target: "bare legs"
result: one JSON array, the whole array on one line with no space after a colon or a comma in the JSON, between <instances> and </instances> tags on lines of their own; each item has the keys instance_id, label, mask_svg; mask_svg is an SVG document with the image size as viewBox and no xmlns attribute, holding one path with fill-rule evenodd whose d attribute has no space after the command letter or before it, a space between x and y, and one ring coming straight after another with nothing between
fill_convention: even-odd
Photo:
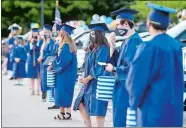
<instances>
[{"instance_id":1,"label":"bare legs","mask_svg":"<svg viewBox=\"0 0 186 128\"><path fill-rule=\"evenodd\" d=\"M80 103L79 106L79 110L82 117L84 121L85 125L85 127L92 127L91 122L90 116L87 114L85 107L83 103Z\"/></svg>"},{"instance_id":2,"label":"bare legs","mask_svg":"<svg viewBox=\"0 0 186 128\"><path fill-rule=\"evenodd\" d=\"M37 81L37 95L40 95L40 74L38 74Z\"/></svg>"},{"instance_id":3,"label":"bare legs","mask_svg":"<svg viewBox=\"0 0 186 128\"><path fill-rule=\"evenodd\" d=\"M105 117L97 116L96 115L97 127L104 127Z\"/></svg>"},{"instance_id":4,"label":"bare legs","mask_svg":"<svg viewBox=\"0 0 186 128\"><path fill-rule=\"evenodd\" d=\"M31 90L31 95L34 95L34 79L30 78Z\"/></svg>"}]
</instances>

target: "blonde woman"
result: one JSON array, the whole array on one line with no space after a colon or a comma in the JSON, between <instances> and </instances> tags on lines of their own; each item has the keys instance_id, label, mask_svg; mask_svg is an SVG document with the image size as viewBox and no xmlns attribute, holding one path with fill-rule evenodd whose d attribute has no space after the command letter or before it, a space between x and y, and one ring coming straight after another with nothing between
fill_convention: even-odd
<instances>
[{"instance_id":1,"label":"blonde woman","mask_svg":"<svg viewBox=\"0 0 186 128\"><path fill-rule=\"evenodd\" d=\"M74 42L71 38L70 36L72 32L73 28L74 30L75 28L65 24L63 24L59 35L60 39L59 45L58 48L57 56L53 64L54 65L49 66L48 69L49 70L55 70L56 74L56 79L55 94L55 104L60 107L60 113L56 116L53 118L58 120L67 119L65 120L71 119L71 106L74 92L74 88L77 76L77 65L76 50L76 46ZM65 112L65 108L67 108L66 114Z\"/></svg>"}]
</instances>

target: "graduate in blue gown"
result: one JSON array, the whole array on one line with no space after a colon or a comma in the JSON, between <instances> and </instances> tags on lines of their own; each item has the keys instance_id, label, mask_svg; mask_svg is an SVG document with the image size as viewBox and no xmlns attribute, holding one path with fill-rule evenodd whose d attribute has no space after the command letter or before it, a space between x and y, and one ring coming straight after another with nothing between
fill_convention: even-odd
<instances>
[{"instance_id":1,"label":"graduate in blue gown","mask_svg":"<svg viewBox=\"0 0 186 128\"><path fill-rule=\"evenodd\" d=\"M60 107L60 113L53 118L59 120L63 119L67 119L65 120L71 119L71 107L74 93L74 89L76 81L77 75L77 61L76 54L77 50L76 49L76 45L70 36L72 32L75 28L71 26L64 24L63 24L59 35L61 39L60 40L58 48L57 56L53 64L54 65L49 66L48 69L49 70L53 69L56 73L56 77L55 93L55 104ZM64 108L67 108L67 111L65 112Z\"/></svg>"},{"instance_id":2,"label":"graduate in blue gown","mask_svg":"<svg viewBox=\"0 0 186 128\"><path fill-rule=\"evenodd\" d=\"M14 46L14 41L18 33L18 31L20 28L20 26L16 24L11 24L13 25L9 26L9 28L11 31L10 35L9 33L8 42L8 46L9 50L6 56L8 59L7 70L12 71L10 76L10 80L13 79L13 76L15 72L13 70L13 65L14 61L13 56L13 52L15 45Z\"/></svg>"},{"instance_id":3,"label":"graduate in blue gown","mask_svg":"<svg viewBox=\"0 0 186 128\"><path fill-rule=\"evenodd\" d=\"M25 66L27 58L27 56L24 46L25 45L24 42L23 38L19 36L16 38L15 38L14 42L18 43L17 44L17 47L14 48L14 52L13 57L15 62L14 63L16 66L15 70L14 73L15 71L15 76L17 79L17 84L14 85L23 85L22 81L24 80L22 79L26 77L26 71Z\"/></svg>"},{"instance_id":4,"label":"graduate in blue gown","mask_svg":"<svg viewBox=\"0 0 186 128\"><path fill-rule=\"evenodd\" d=\"M117 15L117 27L115 33L117 35L122 36L126 36L126 39L122 44L119 51L119 54L113 54L117 60L118 58L116 66L114 68L113 64L107 64L106 69L107 71L112 72L115 74L116 82L114 87L113 98L113 123L114 127L126 127L126 115L127 109L129 106L129 102L128 104L129 98L128 93L125 86L125 82L128 74L129 68L132 62L138 46L142 43L142 41L139 35L135 32L134 27L134 19L133 14L139 13L135 10L131 10L133 9L125 8L127 9L122 9L112 12L112 14ZM115 42L114 43L113 38L111 35L111 42L113 43L110 43L112 49ZM118 55L120 56L115 56Z\"/></svg>"},{"instance_id":5,"label":"graduate in blue gown","mask_svg":"<svg viewBox=\"0 0 186 128\"><path fill-rule=\"evenodd\" d=\"M33 28L32 30L32 34L30 38L27 42L25 46L25 49L28 55L27 62L27 68L28 66L27 73L27 79L28 77L30 82L31 88L31 95L34 95L35 93L34 88L35 84L33 83L35 83L35 79L37 79L37 95L40 95L40 65L37 59L39 58L40 54L40 49L43 42L44 41L40 39L39 31L38 28Z\"/></svg>"},{"instance_id":6,"label":"graduate in blue gown","mask_svg":"<svg viewBox=\"0 0 186 128\"><path fill-rule=\"evenodd\" d=\"M45 26L44 24L43 30L44 34L44 38L40 51L40 55L38 59L37 59L40 64L40 73L41 83L42 99L44 101L46 101L46 93L49 88L47 86L47 81L46 83L47 79L47 67L48 66L44 65L43 64L47 58L49 56L53 56L53 53L54 41L51 37L52 33L52 26L47 24Z\"/></svg>"},{"instance_id":7,"label":"graduate in blue gown","mask_svg":"<svg viewBox=\"0 0 186 128\"><path fill-rule=\"evenodd\" d=\"M94 24L91 24L90 27L92 29L91 36L91 40L92 44L90 46L85 56L84 67L84 76L79 80L84 84L79 93L75 101L74 106L74 111L79 110L84 121L86 127L90 127L92 126L90 116L96 116L97 122L97 126L99 127L103 127L107 110L108 103L109 102L96 99L97 77L101 75L106 75L106 73L103 66L98 65L97 61L98 62L103 62L107 63L110 58L109 51L109 45L105 36L105 32L109 31L105 23L98 23Z\"/></svg>"},{"instance_id":8,"label":"graduate in blue gown","mask_svg":"<svg viewBox=\"0 0 186 128\"><path fill-rule=\"evenodd\" d=\"M53 38L55 42L53 50L53 56L57 56L57 55L58 51L57 53L58 49L58 44L60 40L60 35L59 37L60 30L62 26L63 25L58 24L55 22L54 21L55 25L54 23L52 30L53 28L52 36L53 34ZM59 109L59 107L55 105L51 106L53 107L48 107L48 109ZM54 98L54 90L56 89L52 88L52 95Z\"/></svg>"},{"instance_id":9,"label":"graduate in blue gown","mask_svg":"<svg viewBox=\"0 0 186 128\"><path fill-rule=\"evenodd\" d=\"M173 9L162 6L148 3L147 6L153 10L149 14L147 22L147 26L152 37L152 39L146 42L138 48L133 62L130 68L128 76L126 83L127 90L129 94L129 101L130 107L137 110L137 126L142 127L183 127L183 95L184 83L183 74L182 55L182 51L179 43L174 39L165 33L168 27L169 23L169 13L177 12Z\"/></svg>"}]
</instances>

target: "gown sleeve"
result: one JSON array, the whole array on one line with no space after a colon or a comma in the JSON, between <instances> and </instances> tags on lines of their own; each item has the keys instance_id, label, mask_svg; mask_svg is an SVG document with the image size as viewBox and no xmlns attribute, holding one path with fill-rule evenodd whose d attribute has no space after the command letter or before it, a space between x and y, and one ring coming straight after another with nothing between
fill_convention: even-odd
<instances>
[{"instance_id":1,"label":"gown sleeve","mask_svg":"<svg viewBox=\"0 0 186 128\"><path fill-rule=\"evenodd\" d=\"M93 67L91 68L90 72L90 76L91 76L95 79L97 79L98 76L103 75L105 74L105 70L104 67L99 65L98 62L103 62L107 63L109 56L109 48L105 47L100 47L96 53L95 54L94 52L95 58L96 59L91 61L95 61L95 63Z\"/></svg>"},{"instance_id":2,"label":"gown sleeve","mask_svg":"<svg viewBox=\"0 0 186 128\"><path fill-rule=\"evenodd\" d=\"M161 61L156 59L160 57L156 57L157 55L156 48L151 46L147 46L146 44L143 44L137 51L133 62L130 67L127 80L126 81L126 88L129 94L129 103L130 107L135 109L139 106L142 101L143 97L145 94L146 90L150 87L150 83L151 79L153 65L159 65L159 61Z\"/></svg>"},{"instance_id":3,"label":"gown sleeve","mask_svg":"<svg viewBox=\"0 0 186 128\"><path fill-rule=\"evenodd\" d=\"M117 66L117 62L119 57L119 52L115 49L113 53L113 54L109 60L109 64L110 62L115 68Z\"/></svg>"},{"instance_id":4,"label":"gown sleeve","mask_svg":"<svg viewBox=\"0 0 186 128\"><path fill-rule=\"evenodd\" d=\"M70 51L69 45L68 44L64 44L64 45L61 51L60 55L58 59L55 59L54 63L54 67L52 68L57 72L55 73L60 73L64 71L70 64L71 66L72 60L72 53Z\"/></svg>"},{"instance_id":5,"label":"gown sleeve","mask_svg":"<svg viewBox=\"0 0 186 128\"><path fill-rule=\"evenodd\" d=\"M134 58L137 48L138 45L142 43L142 40L139 38L131 38L126 45L125 51L122 53L125 54L121 56L126 58L125 59L125 60L123 64L118 67L116 67L116 71L115 75L117 80L121 81L122 80L126 80L128 74L129 68Z\"/></svg>"}]
</instances>

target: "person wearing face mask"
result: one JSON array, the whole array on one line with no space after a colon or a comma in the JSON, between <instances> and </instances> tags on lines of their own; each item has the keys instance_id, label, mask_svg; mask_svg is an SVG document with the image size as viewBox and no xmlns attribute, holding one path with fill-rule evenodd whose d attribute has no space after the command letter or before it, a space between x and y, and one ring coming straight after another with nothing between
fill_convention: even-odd
<instances>
[{"instance_id":1,"label":"person wearing face mask","mask_svg":"<svg viewBox=\"0 0 186 128\"><path fill-rule=\"evenodd\" d=\"M18 31L20 28L20 26L14 23L13 25L9 26L9 28L11 31L11 33L9 35L8 40L9 38L8 43L8 54L6 56L8 59L7 70L12 71L13 71L13 65L14 61L13 56L13 51L15 44L14 46L14 41L18 33ZM11 72L10 79L11 81L13 78L14 72Z\"/></svg>"},{"instance_id":2,"label":"person wearing face mask","mask_svg":"<svg viewBox=\"0 0 186 128\"><path fill-rule=\"evenodd\" d=\"M130 107L137 110L137 127L183 127L183 103L184 81L184 75L182 57L182 50L179 42L175 39L166 34L169 23L170 12L175 14L176 10L163 6L158 5L156 4L148 3L147 7L152 9L148 16L147 21L147 26L152 37L150 40L140 45L137 51L132 64L130 68L126 82L126 87L129 94L129 103Z\"/></svg>"},{"instance_id":3,"label":"person wearing face mask","mask_svg":"<svg viewBox=\"0 0 186 128\"><path fill-rule=\"evenodd\" d=\"M38 59L37 59L40 64L40 68L41 82L42 99L45 103L46 99L46 92L48 88L47 87L47 81L46 83L47 79L47 66L43 65L43 64L47 58L48 56L52 56L53 54L54 40L50 37L52 37L52 26L47 24L46 25L45 24L43 28L44 36L43 43L40 50L40 55Z\"/></svg>"},{"instance_id":4,"label":"person wearing face mask","mask_svg":"<svg viewBox=\"0 0 186 128\"><path fill-rule=\"evenodd\" d=\"M14 48L14 52L13 57L15 62L13 63L16 65L15 72L14 70L17 79L17 83L14 85L23 85L22 81L24 80L22 79L26 77L26 71L25 66L27 58L27 56L24 46L25 45L24 42L23 38L19 36L16 39L15 37L14 43L15 41L17 45L18 46Z\"/></svg>"},{"instance_id":5,"label":"person wearing face mask","mask_svg":"<svg viewBox=\"0 0 186 128\"><path fill-rule=\"evenodd\" d=\"M29 82L31 86L31 95L34 95L35 94L34 87L35 79L37 79L37 95L40 95L40 66L37 60L39 57L40 53L40 49L43 42L44 41L40 39L39 31L38 28L32 28L32 33L30 34L32 34L28 40L27 44L25 45L25 49L28 55L27 60L27 65L28 69L27 70L27 78L28 78L30 82Z\"/></svg>"},{"instance_id":6,"label":"person wearing face mask","mask_svg":"<svg viewBox=\"0 0 186 128\"><path fill-rule=\"evenodd\" d=\"M97 123L97 127L104 127L105 118L107 110L108 102L109 101L104 101L96 99L96 92L98 76L105 75L106 75L106 73L104 69L104 67L99 65L98 62L106 62L110 59L109 50L109 45L105 36L105 32L109 31L105 23L96 23L94 24L90 24L90 29L92 29L91 36L90 35L91 44L89 45L89 49L86 54L85 56L84 65L84 75L80 80L80 81L83 85L75 101L73 110L79 110L80 112L86 127L92 127L91 118L89 117L94 116L96 116Z\"/></svg>"},{"instance_id":7,"label":"person wearing face mask","mask_svg":"<svg viewBox=\"0 0 186 128\"><path fill-rule=\"evenodd\" d=\"M142 44L142 41L139 35L135 32L134 27L134 19L133 15L139 12L137 11L132 9L126 8L125 9L121 9L113 12L111 14L117 15L117 27L115 33L111 33L110 38L110 51L113 51L115 42L115 35L124 36L126 37L126 39L122 44L118 55L120 56L115 56L117 59L117 64L115 68L111 63L108 63L105 69L109 72L113 72L115 76L116 80L115 87L114 85L113 100L113 123L114 127L126 127L126 117L127 107L129 107L129 97L127 91L125 87L125 82L128 75L129 68L132 62L137 49L138 45ZM111 57L112 55L113 52L111 52Z\"/></svg>"},{"instance_id":8,"label":"person wearing face mask","mask_svg":"<svg viewBox=\"0 0 186 128\"><path fill-rule=\"evenodd\" d=\"M63 24L60 32L59 35L61 39L58 45L58 52L56 57L52 65L48 67L47 71L48 70L53 70L56 72L55 91L54 95L55 99L55 104L60 107L60 113L53 118L56 120L67 120L71 119L71 107L74 93L74 89L77 77L77 62L76 53L77 51L75 42L74 42L70 36L75 28L66 24ZM67 108L67 110L65 113L65 108Z\"/></svg>"},{"instance_id":9,"label":"person wearing face mask","mask_svg":"<svg viewBox=\"0 0 186 128\"><path fill-rule=\"evenodd\" d=\"M55 43L54 45L53 52L53 56L57 56L58 46L58 45L60 41L60 35L59 37L60 30L62 26L63 25L60 25L56 23L53 25L53 35ZM58 105L57 107L56 105L56 104L51 107L48 107L48 109L59 109ZM55 94L54 90L56 89L52 88L52 93L54 97L54 92Z\"/></svg>"}]
</instances>

